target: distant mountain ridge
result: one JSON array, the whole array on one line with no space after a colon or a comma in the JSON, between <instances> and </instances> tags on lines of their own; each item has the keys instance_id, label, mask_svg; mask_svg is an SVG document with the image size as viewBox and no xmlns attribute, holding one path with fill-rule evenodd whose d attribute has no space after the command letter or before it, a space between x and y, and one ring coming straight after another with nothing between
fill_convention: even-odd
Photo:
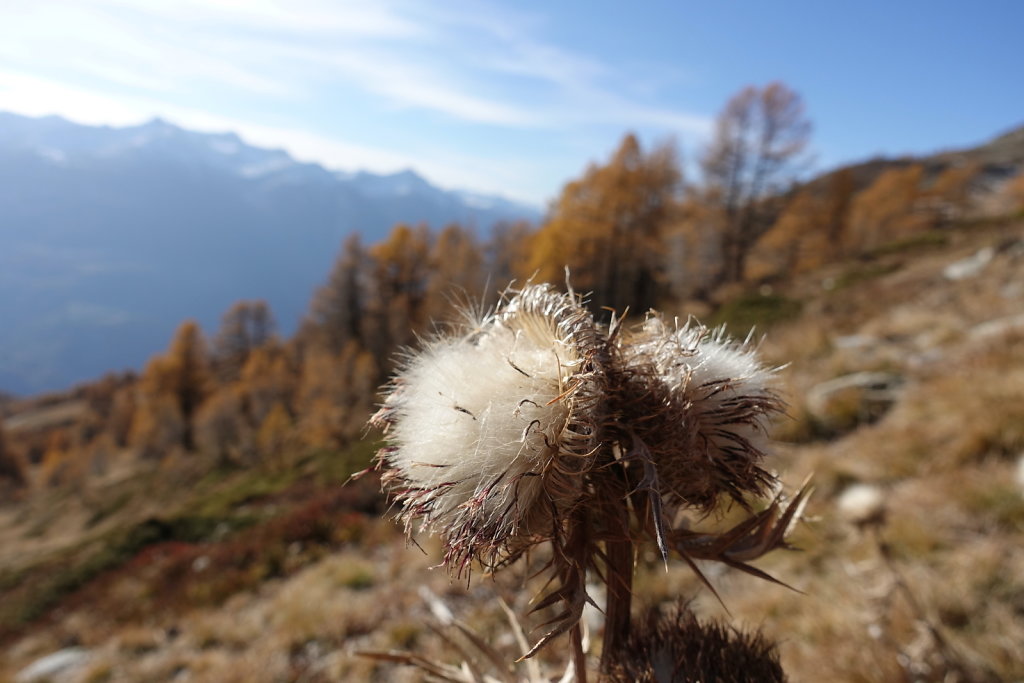
<instances>
[{"instance_id":1,"label":"distant mountain ridge","mask_svg":"<svg viewBox=\"0 0 1024 683\"><path fill-rule=\"evenodd\" d=\"M539 209L500 197L439 189L410 169L383 176L363 171L345 173L294 160L287 152L250 146L234 133L209 134L189 131L160 119L125 128L83 126L55 116L33 118L0 112L0 318L5 330L0 336L0 390L22 394L60 388L114 369L137 367L165 344L175 326L184 318L196 318L210 331L232 301L266 298L285 332L290 334L346 235L358 230L368 244L378 241L398 222L439 226L455 221L484 231L499 220L539 219Z\"/></svg>"}]
</instances>

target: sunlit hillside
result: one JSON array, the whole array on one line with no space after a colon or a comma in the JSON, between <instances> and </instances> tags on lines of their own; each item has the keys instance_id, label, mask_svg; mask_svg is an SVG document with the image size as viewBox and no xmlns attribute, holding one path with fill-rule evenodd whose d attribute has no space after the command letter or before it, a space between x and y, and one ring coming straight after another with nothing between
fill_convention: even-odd
<instances>
[{"instance_id":1,"label":"sunlit hillside","mask_svg":"<svg viewBox=\"0 0 1024 683\"><path fill-rule=\"evenodd\" d=\"M533 660L513 664L558 610L550 606L527 615L543 584L530 573L545 563L543 548L495 577L448 578L436 539L418 535L412 545L390 517L376 472L348 479L370 465L382 435L365 427L401 347L415 347L467 299L493 305L497 283L534 276L563 286L567 264L576 291L588 291L597 316L628 309L626 324L640 323L648 306L684 320L691 314L742 337L754 326L761 354L776 371L787 414L773 424L774 447L768 462L790 496L811 476L814 493L788 540L800 551L775 550L755 565L787 586L716 565L699 564L721 602L683 561L664 565L652 547L637 557L636 611L687 600L700 618L718 617L777 642L783 667L792 681L1003 681L1024 679L1024 261L1024 155L1017 132L978 150L844 168L802 185L785 173L751 189L727 169L737 138L723 125L700 180L685 180L670 146L646 150L630 135L604 165L595 165L566 187L543 225L507 225L485 244L459 225L437 233L401 225L378 244L347 241L294 338L280 339L264 302L240 301L211 334L185 321L167 347L139 374L113 375L62 393L0 402L0 681L249 681L424 680L401 651L455 666L500 680L559 680L568 661L560 639ZM595 674L604 619L590 608L583 615ZM725 504L711 521L725 525L737 511ZM739 96L770 102L773 86ZM781 107L797 138L802 117Z\"/></svg>"}]
</instances>

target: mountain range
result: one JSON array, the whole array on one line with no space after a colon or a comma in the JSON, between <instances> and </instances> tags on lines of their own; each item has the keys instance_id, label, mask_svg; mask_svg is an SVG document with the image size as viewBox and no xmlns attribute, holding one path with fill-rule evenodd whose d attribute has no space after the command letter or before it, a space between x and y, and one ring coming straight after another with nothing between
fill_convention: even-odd
<instances>
[{"instance_id":1,"label":"mountain range","mask_svg":"<svg viewBox=\"0 0 1024 683\"><path fill-rule=\"evenodd\" d=\"M498 197L438 188L410 169L385 176L363 171L348 173L294 160L286 151L253 147L233 133L212 134L189 131L158 118L136 127L86 127L55 116L35 118L0 112L0 385L0 391L23 394L62 388L113 369L136 368L165 345L175 326L186 318L195 318L209 331L215 328L222 313L237 299L266 299L285 334L293 332L316 286L323 281L344 237L357 230L368 244L380 240L397 222L424 223L437 227L454 221L484 231L498 221L540 218L539 208Z\"/></svg>"}]
</instances>

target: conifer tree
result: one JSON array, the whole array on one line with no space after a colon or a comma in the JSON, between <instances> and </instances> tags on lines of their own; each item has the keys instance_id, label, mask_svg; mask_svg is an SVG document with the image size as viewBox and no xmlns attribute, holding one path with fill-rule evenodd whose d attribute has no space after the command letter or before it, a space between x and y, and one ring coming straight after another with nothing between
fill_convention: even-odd
<instances>
[{"instance_id":1,"label":"conifer tree","mask_svg":"<svg viewBox=\"0 0 1024 683\"><path fill-rule=\"evenodd\" d=\"M530 271L536 271L538 281L557 282L564 280L564 268L569 267L573 288L592 293L592 298L620 311L628 306L642 310L654 305L661 289L663 251L662 247L663 231L674 217L680 188L681 174L673 147L666 143L645 154L636 137L631 134L626 136L607 165L590 167L581 179L568 183L553 208L551 217L538 233L533 243Z\"/></svg>"},{"instance_id":2,"label":"conifer tree","mask_svg":"<svg viewBox=\"0 0 1024 683\"><path fill-rule=\"evenodd\" d=\"M1001 190L1000 194L1006 209L1011 214L1020 214L1024 213L1024 171L1022 171L1008 181Z\"/></svg>"},{"instance_id":3,"label":"conifer tree","mask_svg":"<svg viewBox=\"0 0 1024 683\"><path fill-rule=\"evenodd\" d=\"M7 442L2 425L0 423L0 493L6 487L16 490L22 488L27 484L28 478L27 469L23 460L14 450L12 446Z\"/></svg>"},{"instance_id":4,"label":"conifer tree","mask_svg":"<svg viewBox=\"0 0 1024 683\"><path fill-rule=\"evenodd\" d=\"M850 229L846 245L850 252L857 253L869 250L931 226L931 219L925 212L918 210L924 170L918 163L900 168L895 168L885 171L867 188L855 196L851 208Z\"/></svg>"},{"instance_id":5,"label":"conifer tree","mask_svg":"<svg viewBox=\"0 0 1024 683\"><path fill-rule=\"evenodd\" d=\"M980 170L980 166L976 163L964 163L951 166L942 171L927 190L926 195L931 199L933 211L938 222L942 223L949 220L962 217L967 211L970 203L971 195L971 187Z\"/></svg>"},{"instance_id":6,"label":"conifer tree","mask_svg":"<svg viewBox=\"0 0 1024 683\"><path fill-rule=\"evenodd\" d=\"M244 411L253 429L257 429L275 405L291 406L297 380L296 372L293 368L284 349L278 346L264 346L251 353L241 372L237 386L243 401Z\"/></svg>"},{"instance_id":7,"label":"conifer tree","mask_svg":"<svg viewBox=\"0 0 1024 683\"><path fill-rule=\"evenodd\" d=\"M484 300L487 305L493 303L491 292L498 291L514 281L523 282L532 275L530 261L530 247L536 228L527 221L517 221L513 222L500 222L496 224L484 249L485 259L485 268L490 286L485 294Z\"/></svg>"},{"instance_id":8,"label":"conifer tree","mask_svg":"<svg viewBox=\"0 0 1024 683\"><path fill-rule=\"evenodd\" d=\"M828 175L824 182L813 186L807 186L792 195L769 230L758 240L750 255L751 262L747 278L752 279L803 272L820 266L841 256L841 245L846 236L855 186L852 174L847 168Z\"/></svg>"},{"instance_id":9,"label":"conifer tree","mask_svg":"<svg viewBox=\"0 0 1024 683\"><path fill-rule=\"evenodd\" d=\"M782 192L795 178L810 137L810 124L804 113L804 105L800 96L783 83L775 82L761 88L748 86L734 96L718 117L713 138L701 159L703 174L703 199L721 212L720 248L721 264L712 286L743 280L747 258L756 241L772 224L772 205L765 199Z\"/></svg>"},{"instance_id":10,"label":"conifer tree","mask_svg":"<svg viewBox=\"0 0 1024 683\"><path fill-rule=\"evenodd\" d=\"M360 236L354 232L345 242L338 258L332 268L327 282L316 291L311 302L309 313L305 322L303 336L335 353L339 352L352 340L363 340L368 296L368 280L370 276L369 257L362 245Z\"/></svg>"},{"instance_id":11,"label":"conifer tree","mask_svg":"<svg viewBox=\"0 0 1024 683\"><path fill-rule=\"evenodd\" d=\"M298 430L305 445L314 448L337 446L344 441L343 424L346 420L345 408L347 388L343 383L344 377L338 355L329 353L326 349L314 348L305 354L297 397Z\"/></svg>"},{"instance_id":12,"label":"conifer tree","mask_svg":"<svg viewBox=\"0 0 1024 683\"><path fill-rule=\"evenodd\" d=\"M366 314L368 332L363 346L375 354L382 368L390 365L394 350L414 341L416 333L425 329L428 321L425 305L430 272L429 267L430 237L426 226L411 227L400 223L392 230L387 239L370 249L372 268Z\"/></svg>"},{"instance_id":13,"label":"conifer tree","mask_svg":"<svg viewBox=\"0 0 1024 683\"><path fill-rule=\"evenodd\" d=\"M333 447L344 445L361 434L365 415L372 407L379 382L380 370L374 354L352 342L339 354L330 354L322 349L314 349L306 356L297 393L295 413L299 432L306 445L313 447Z\"/></svg>"},{"instance_id":14,"label":"conifer tree","mask_svg":"<svg viewBox=\"0 0 1024 683\"><path fill-rule=\"evenodd\" d=\"M195 418L195 440L200 451L222 465L238 465L253 461L255 457L253 430L249 426L243 414L242 401L238 388L233 385L223 388L205 401Z\"/></svg>"},{"instance_id":15,"label":"conifer tree","mask_svg":"<svg viewBox=\"0 0 1024 683\"><path fill-rule=\"evenodd\" d=\"M39 480L43 486L53 487L68 483L70 477L72 465L69 450L69 442L67 434L62 428L51 433L40 466L40 476Z\"/></svg>"},{"instance_id":16,"label":"conifer tree","mask_svg":"<svg viewBox=\"0 0 1024 683\"><path fill-rule=\"evenodd\" d=\"M787 204L785 208L769 230L760 238L751 252L746 270L747 278L757 280L796 272L808 263L819 263L824 256L823 251L826 247L827 229L823 200L806 189L797 193Z\"/></svg>"},{"instance_id":17,"label":"conifer tree","mask_svg":"<svg viewBox=\"0 0 1024 683\"><path fill-rule=\"evenodd\" d=\"M138 388L134 383L120 388L114 395L112 399L106 422L106 430L111 436L116 447L123 448L128 445L132 427L133 417L137 408L137 400Z\"/></svg>"},{"instance_id":18,"label":"conifer tree","mask_svg":"<svg viewBox=\"0 0 1024 683\"><path fill-rule=\"evenodd\" d=\"M293 421L291 416L283 404L277 402L266 416L259 428L256 437L256 443L262 459L282 464L286 461L291 440Z\"/></svg>"},{"instance_id":19,"label":"conifer tree","mask_svg":"<svg viewBox=\"0 0 1024 683\"><path fill-rule=\"evenodd\" d=\"M213 354L221 381L231 381L237 378L240 371L250 353L270 342L276 327L268 305L262 300L236 302L223 316L220 328L213 341Z\"/></svg>"},{"instance_id":20,"label":"conifer tree","mask_svg":"<svg viewBox=\"0 0 1024 683\"><path fill-rule=\"evenodd\" d=\"M441 231L430 250L429 262L430 270L425 303L425 319L435 322L440 322L451 316L454 301L479 301L483 293L484 284L482 251L473 234L458 224L451 224Z\"/></svg>"},{"instance_id":21,"label":"conifer tree","mask_svg":"<svg viewBox=\"0 0 1024 683\"><path fill-rule=\"evenodd\" d=\"M826 185L823 211L826 228L825 232L827 237L824 252L827 259L832 259L841 255L841 247L849 226L852 201L857 188L852 172L848 167L830 174Z\"/></svg>"},{"instance_id":22,"label":"conifer tree","mask_svg":"<svg viewBox=\"0 0 1024 683\"><path fill-rule=\"evenodd\" d=\"M140 402L133 425L133 441L152 455L159 455L160 449L178 445L188 452L195 449L193 422L200 405L211 389L211 373L205 344L198 323L186 320L177 330L167 353L150 360L140 381Z\"/></svg>"}]
</instances>

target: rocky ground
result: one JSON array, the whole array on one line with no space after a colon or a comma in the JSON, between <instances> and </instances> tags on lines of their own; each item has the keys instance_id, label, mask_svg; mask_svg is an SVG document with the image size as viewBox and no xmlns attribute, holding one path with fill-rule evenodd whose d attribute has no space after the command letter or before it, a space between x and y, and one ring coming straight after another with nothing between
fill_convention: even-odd
<instances>
[{"instance_id":1,"label":"rocky ground","mask_svg":"<svg viewBox=\"0 0 1024 683\"><path fill-rule=\"evenodd\" d=\"M802 552L775 552L757 564L796 590L707 566L721 604L681 565L665 569L653 554L641 556L638 603L652 605L684 597L700 616L722 618L778 641L784 667L793 681L1024 681L1024 254L1024 224L980 223L942 233L940 239L891 246L867 258L831 266L792 283L764 288L747 303L762 314L767 303L787 312L766 330L762 351L779 371L790 414L777 425L775 466L791 491L812 474L815 492L791 540ZM454 664L469 651L445 609L510 660L522 652L516 629L501 607L502 599L520 616L539 587L511 572L499 580L476 576L468 586L431 567L439 562L438 546L426 539L411 547L387 519L372 481L341 488L349 472L367 457L370 446L347 456L327 453L309 456L288 472L148 472L29 502L0 506L0 681L248 681L421 680L415 669L358 656L364 650L408 650ZM557 642L533 670L520 664L512 677L562 676ZM600 619L593 613L591 637L600 639ZM521 617L528 631L543 619ZM748 319L734 308L736 326Z\"/></svg>"}]
</instances>

